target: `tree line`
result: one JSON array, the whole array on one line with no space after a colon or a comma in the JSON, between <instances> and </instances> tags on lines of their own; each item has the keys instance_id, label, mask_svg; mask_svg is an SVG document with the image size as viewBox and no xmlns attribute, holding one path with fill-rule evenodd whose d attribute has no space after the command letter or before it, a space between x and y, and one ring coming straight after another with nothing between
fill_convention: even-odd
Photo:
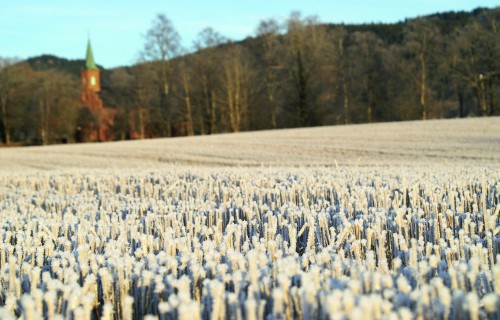
<instances>
[{"instance_id":1,"label":"tree line","mask_svg":"<svg viewBox=\"0 0 500 320\"><path fill-rule=\"evenodd\" d=\"M202 29L189 52L181 46L180 36L167 16L158 14L145 34L139 61L133 66L102 71L102 97L105 106L116 110L114 131L117 140L130 138L132 130L141 138L212 134L253 130L440 118L499 115L500 27L500 9L477 9L470 13L463 12L440 14L408 20L397 24L345 25L321 24L316 17L304 17L295 11L284 21L269 19L259 22L254 36L235 43L211 28ZM22 62L4 58L0 60L0 101L1 109L0 136L3 143L24 142L50 143L73 141L75 128L93 119L79 108L79 73L47 63L40 67L26 61Z\"/></svg>"}]
</instances>

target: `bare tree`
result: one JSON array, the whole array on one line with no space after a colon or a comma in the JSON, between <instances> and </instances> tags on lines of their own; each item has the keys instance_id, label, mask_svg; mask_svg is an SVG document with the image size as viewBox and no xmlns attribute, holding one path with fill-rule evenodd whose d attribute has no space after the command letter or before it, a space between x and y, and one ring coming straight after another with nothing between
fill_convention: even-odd
<instances>
[{"instance_id":1,"label":"bare tree","mask_svg":"<svg viewBox=\"0 0 500 320\"><path fill-rule=\"evenodd\" d=\"M437 49L436 45L439 32L437 28L431 20L417 19L410 24L406 30L405 38L407 50L415 56L415 71L412 71L410 74L419 88L419 102L421 119L425 121L428 117L428 113L427 98L429 89L428 85L430 64L437 54Z\"/></svg>"},{"instance_id":2,"label":"bare tree","mask_svg":"<svg viewBox=\"0 0 500 320\"><path fill-rule=\"evenodd\" d=\"M221 81L223 87L222 94L225 97L226 113L229 119L229 127L232 132L238 132L246 128L246 117L248 113L249 104L251 68L248 60L248 56L243 48L237 45L233 45L228 50L223 63L224 74Z\"/></svg>"},{"instance_id":3,"label":"bare tree","mask_svg":"<svg viewBox=\"0 0 500 320\"><path fill-rule=\"evenodd\" d=\"M335 78L338 85L341 98L341 103L342 117L344 124L349 124L351 121L350 112L351 114L351 93L350 86L351 74L352 72L346 42L349 36L348 32L344 27L340 26L334 29L330 34L330 40L326 51L331 64L333 65L333 77Z\"/></svg>"},{"instance_id":4,"label":"bare tree","mask_svg":"<svg viewBox=\"0 0 500 320\"><path fill-rule=\"evenodd\" d=\"M280 49L281 45L278 37L281 29L280 24L274 19L260 21L256 31L257 35L261 40L263 45L263 54L265 65L265 84L271 119L271 128L277 128L277 115L279 110L277 96L279 92L281 83L279 78L281 70L284 68L282 59L280 59Z\"/></svg>"},{"instance_id":5,"label":"bare tree","mask_svg":"<svg viewBox=\"0 0 500 320\"><path fill-rule=\"evenodd\" d=\"M217 86L217 75L220 70L221 61L219 56L215 49L218 46L227 42L227 39L211 28L204 28L198 35L194 43L194 47L198 52L193 58L195 71L197 75L194 83L198 92L198 103L202 105L202 109L208 121L208 128L205 127L205 121L200 121L201 127L201 134L209 133L213 134L219 131L220 122L218 120L218 114L220 111L218 107ZM199 116L203 115L200 112Z\"/></svg>"},{"instance_id":6,"label":"bare tree","mask_svg":"<svg viewBox=\"0 0 500 320\"><path fill-rule=\"evenodd\" d=\"M118 68L111 71L110 79L114 94L110 97L103 97L103 100L107 101L107 107L113 106L118 111L115 116L113 129L117 137L121 140L125 140L131 128L130 123L130 119L132 116L133 109L131 103L134 99L134 91L135 80L133 75L129 73L130 69L124 68Z\"/></svg>"},{"instance_id":7,"label":"bare tree","mask_svg":"<svg viewBox=\"0 0 500 320\"><path fill-rule=\"evenodd\" d=\"M158 65L157 82L159 90L159 97L160 107L165 118L166 126L166 134L170 135L172 127L171 120L171 111L168 106L168 97L170 90L170 61L180 53L180 37L178 33L175 29L171 21L163 14L158 14L152 23L152 25L145 35L145 43L143 51L141 53L141 58L145 61L150 61Z\"/></svg>"},{"instance_id":8,"label":"bare tree","mask_svg":"<svg viewBox=\"0 0 500 320\"><path fill-rule=\"evenodd\" d=\"M474 92L478 108L478 113L484 116L493 115L495 112L495 83L498 79L500 75L500 32L497 20L494 15L483 15L480 20L473 21L467 25L467 27L457 32L453 48L454 56L452 67L459 80L471 87Z\"/></svg>"},{"instance_id":9,"label":"bare tree","mask_svg":"<svg viewBox=\"0 0 500 320\"><path fill-rule=\"evenodd\" d=\"M12 109L11 111L12 96L14 91L21 81L22 71L21 72L22 65L15 65L18 63L17 59L1 58L0 56L0 95L1 117L4 141L7 146L11 143L11 132L12 128L11 124L12 118Z\"/></svg>"},{"instance_id":10,"label":"bare tree","mask_svg":"<svg viewBox=\"0 0 500 320\"><path fill-rule=\"evenodd\" d=\"M316 17L310 17L302 19L300 13L294 12L287 21L287 37L288 57L292 86L292 94L296 97L292 103L293 107L294 125L302 127L311 125L313 116L315 110L314 105L315 101L313 84L317 81L315 74L321 65L323 55L326 42L326 36L325 29L319 23Z\"/></svg>"},{"instance_id":11,"label":"bare tree","mask_svg":"<svg viewBox=\"0 0 500 320\"><path fill-rule=\"evenodd\" d=\"M180 62L179 68L181 85L182 87L184 104L186 109L185 112L186 117L187 133L188 136L193 136L195 131L194 132L193 111L193 107L191 99L191 87L192 79L191 74L192 70L188 67L185 56Z\"/></svg>"},{"instance_id":12,"label":"bare tree","mask_svg":"<svg viewBox=\"0 0 500 320\"><path fill-rule=\"evenodd\" d=\"M379 57L383 44L381 39L377 37L377 35L371 32L357 32L352 35L352 45L351 50L353 53L352 55L357 57L354 67L358 70L355 76L362 85L362 94L366 112L366 121L370 124L373 120L374 105L376 100L377 72L380 68L381 60Z\"/></svg>"},{"instance_id":13,"label":"bare tree","mask_svg":"<svg viewBox=\"0 0 500 320\"><path fill-rule=\"evenodd\" d=\"M154 105L155 90L154 89L154 75L155 71L153 66L149 64L143 63L135 66L132 70L132 74L134 78L134 82L133 93L134 91L133 108L132 113L135 120L132 124L132 138L144 139L151 134L147 129L150 125L151 112L153 111L151 106Z\"/></svg>"},{"instance_id":14,"label":"bare tree","mask_svg":"<svg viewBox=\"0 0 500 320\"><path fill-rule=\"evenodd\" d=\"M41 143L45 145L57 140L66 139L71 136L75 127L78 101L73 98L77 96L77 82L75 78L66 73L54 70L49 70L37 72L34 84L35 99L34 103L36 104L35 112L31 115L36 121L37 126Z\"/></svg>"}]
</instances>

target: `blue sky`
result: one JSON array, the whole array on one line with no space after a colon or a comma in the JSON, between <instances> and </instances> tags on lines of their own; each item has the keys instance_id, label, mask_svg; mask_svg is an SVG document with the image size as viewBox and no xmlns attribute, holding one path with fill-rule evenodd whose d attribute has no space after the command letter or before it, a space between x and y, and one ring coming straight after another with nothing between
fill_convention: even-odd
<instances>
[{"instance_id":1,"label":"blue sky","mask_svg":"<svg viewBox=\"0 0 500 320\"><path fill-rule=\"evenodd\" d=\"M493 7L498 5L498 1L486 0L481 1L461 0L358 0L345 1L325 0L216 0L206 1L182 0L178 1L170 0L70 0L0 0L0 56L26 58L43 54L51 54L71 59L84 58L88 33L90 33L96 62L107 68L134 63L144 43L143 37L157 13L163 13L169 17L181 36L183 45L189 49L198 32L208 25L233 40L239 40L252 35L259 21L268 18L286 19L292 11L300 11L304 15L317 15L322 22L341 23L394 22L420 15L446 11L470 10L479 7Z\"/></svg>"}]
</instances>

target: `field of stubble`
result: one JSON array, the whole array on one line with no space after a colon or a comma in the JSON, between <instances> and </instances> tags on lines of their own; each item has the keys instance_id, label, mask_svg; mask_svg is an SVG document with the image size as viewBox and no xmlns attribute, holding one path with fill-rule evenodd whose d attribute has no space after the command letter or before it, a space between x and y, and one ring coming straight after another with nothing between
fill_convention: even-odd
<instances>
[{"instance_id":1,"label":"field of stubble","mask_svg":"<svg viewBox=\"0 0 500 320\"><path fill-rule=\"evenodd\" d=\"M313 128L196 137L94 144L0 149L0 319L13 319L177 319L495 319L500 318L500 118L487 118Z\"/></svg>"}]
</instances>

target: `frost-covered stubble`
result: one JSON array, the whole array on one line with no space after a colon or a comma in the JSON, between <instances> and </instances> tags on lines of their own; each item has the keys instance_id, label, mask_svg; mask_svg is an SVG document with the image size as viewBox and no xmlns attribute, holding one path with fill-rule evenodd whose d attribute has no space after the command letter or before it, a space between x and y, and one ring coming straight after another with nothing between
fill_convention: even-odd
<instances>
[{"instance_id":1,"label":"frost-covered stubble","mask_svg":"<svg viewBox=\"0 0 500 320\"><path fill-rule=\"evenodd\" d=\"M464 171L442 168L432 175L422 169L398 174L389 169L178 169L137 172L133 174L87 170L64 174L6 175L0 179L0 270L0 317L35 319L41 317L83 319L196 319L403 319L494 318L500 316L500 172L493 170Z\"/></svg>"}]
</instances>

